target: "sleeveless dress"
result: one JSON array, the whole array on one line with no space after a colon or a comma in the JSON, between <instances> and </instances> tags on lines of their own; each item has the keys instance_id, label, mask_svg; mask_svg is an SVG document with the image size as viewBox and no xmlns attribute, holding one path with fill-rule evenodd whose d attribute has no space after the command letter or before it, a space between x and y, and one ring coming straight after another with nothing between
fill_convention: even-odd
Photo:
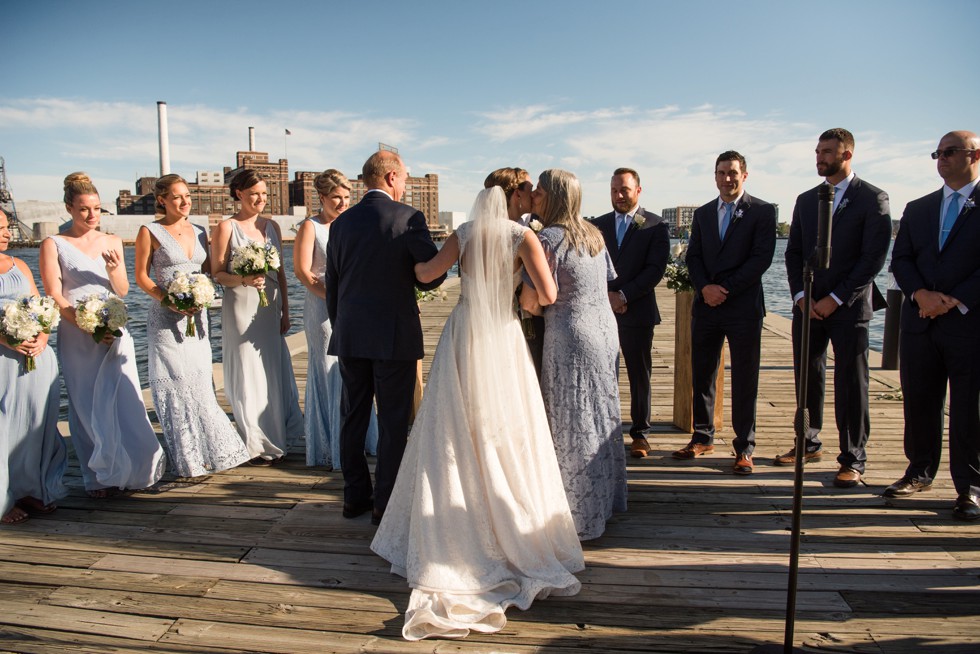
<instances>
[{"instance_id":1,"label":"sleeveless dress","mask_svg":"<svg viewBox=\"0 0 980 654\"><path fill-rule=\"evenodd\" d=\"M59 323L57 349L69 400L69 428L72 444L80 465L85 489L90 491L114 487L122 489L143 489L156 483L165 472L166 458L148 418L139 383L133 338L127 329L109 345L95 342L92 336L65 320ZM90 294L112 292L102 257L90 258L61 236L52 236L58 252L64 297L73 304L79 299Z\"/></svg>"},{"instance_id":2,"label":"sleeveless dress","mask_svg":"<svg viewBox=\"0 0 980 654\"><path fill-rule=\"evenodd\" d=\"M607 282L617 276L607 250L594 257L580 254L569 248L564 228L550 227L540 231L539 236L559 288L556 303L544 308L545 325L541 388L566 490L579 537L586 541L601 536L613 511L626 511L627 485L616 362L619 347L617 324L608 301Z\"/></svg>"},{"instance_id":3,"label":"sleeveless dress","mask_svg":"<svg viewBox=\"0 0 980 654\"><path fill-rule=\"evenodd\" d=\"M304 326L308 347L308 371L304 411L305 417L306 461L308 466L324 466L336 470L340 470L340 409L342 382L337 357L328 355L326 351L332 331L327 315L326 302L307 289L304 307ZM326 266L326 250L329 231L328 226L313 218L307 218L314 227L315 239L311 270L318 279L323 280ZM365 449L371 455L376 454L378 438L377 414L372 412L367 435Z\"/></svg>"},{"instance_id":4,"label":"sleeveless dress","mask_svg":"<svg viewBox=\"0 0 980 654\"><path fill-rule=\"evenodd\" d=\"M491 360L500 383L491 404L506 407L505 411L484 410L491 402L466 381L485 372L471 368L471 351L486 326L474 323L466 296L471 279L461 266L461 298L446 322L435 353L428 383L385 515L370 548L392 564L392 572L406 577L412 589L402 634L408 641L429 637L465 637L470 631L495 632L506 625L505 609L513 605L526 610L535 599L555 595L575 595L581 587L573 573L584 569L584 559L565 494L533 364L510 297L506 300L510 320L504 324L501 343ZM527 228L508 221L514 254ZM461 260L466 251L470 222L457 229Z\"/></svg>"},{"instance_id":5,"label":"sleeveless dress","mask_svg":"<svg viewBox=\"0 0 980 654\"><path fill-rule=\"evenodd\" d=\"M173 311L153 301L148 308L147 337L149 383L172 473L180 477L195 477L231 468L246 462L250 458L241 438L216 400L213 383L212 358L207 311L201 311L189 318ZM160 224L152 223L145 226L160 244L152 256L153 277L163 289L178 272L198 273L207 257L207 238L203 229L195 225L196 237L192 259L188 259L183 246ZM195 321L196 336L185 336L188 318Z\"/></svg>"},{"instance_id":6,"label":"sleeveless dress","mask_svg":"<svg viewBox=\"0 0 980 654\"><path fill-rule=\"evenodd\" d=\"M5 515L21 498L30 497L38 499L45 505L64 497L67 492L62 482L67 463L67 449L57 427L60 389L56 357L50 346L35 358L36 369L29 373L24 372L25 356L0 345L0 501L2 505L0 515ZM28 280L17 267L13 266L10 271L0 274L0 309L9 301L17 300L32 293Z\"/></svg>"},{"instance_id":7,"label":"sleeveless dress","mask_svg":"<svg viewBox=\"0 0 980 654\"><path fill-rule=\"evenodd\" d=\"M282 298L276 271L267 272L265 291L270 305L259 308L259 293L254 287L225 287L222 308L222 352L225 393L234 415L237 429L244 440L250 458L276 459L285 456L289 440L302 436L305 421L298 405L298 394L289 352L284 336L280 332ZM228 252L251 242L235 221L231 221L232 230ZM282 248L270 219L265 226L266 241L274 245L281 253ZM230 255L227 271L233 274Z\"/></svg>"}]
</instances>

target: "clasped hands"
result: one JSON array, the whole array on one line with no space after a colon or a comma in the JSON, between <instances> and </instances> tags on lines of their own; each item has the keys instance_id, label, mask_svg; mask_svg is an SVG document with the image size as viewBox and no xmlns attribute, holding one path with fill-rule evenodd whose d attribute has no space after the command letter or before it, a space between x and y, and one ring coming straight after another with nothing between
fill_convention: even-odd
<instances>
[{"instance_id":1,"label":"clasped hands","mask_svg":"<svg viewBox=\"0 0 980 654\"><path fill-rule=\"evenodd\" d=\"M937 291L931 291L924 289L919 289L914 294L914 300L919 309L918 317L933 319L946 313L956 307L960 304L959 300L953 297Z\"/></svg>"},{"instance_id":2,"label":"clasped hands","mask_svg":"<svg viewBox=\"0 0 980 654\"><path fill-rule=\"evenodd\" d=\"M836 311L839 306L837 302L833 297L828 295L815 302L812 302L811 306L810 317L816 320L822 320L828 317ZM800 298L796 304L802 314L804 309L804 299Z\"/></svg>"},{"instance_id":3,"label":"clasped hands","mask_svg":"<svg viewBox=\"0 0 980 654\"><path fill-rule=\"evenodd\" d=\"M619 291L609 291L608 296L612 310L617 314L625 314L627 309L627 303Z\"/></svg>"},{"instance_id":4,"label":"clasped hands","mask_svg":"<svg viewBox=\"0 0 980 654\"><path fill-rule=\"evenodd\" d=\"M45 333L41 333L31 339L23 341L16 345L10 344L6 338L2 338L2 343L8 348L25 356L35 357L42 353L47 346L49 335Z\"/></svg>"}]
</instances>

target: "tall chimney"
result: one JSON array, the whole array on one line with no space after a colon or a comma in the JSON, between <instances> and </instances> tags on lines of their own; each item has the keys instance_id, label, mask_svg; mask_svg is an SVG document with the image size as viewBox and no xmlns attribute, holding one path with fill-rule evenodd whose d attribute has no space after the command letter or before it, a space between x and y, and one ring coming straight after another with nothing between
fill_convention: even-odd
<instances>
[{"instance_id":1,"label":"tall chimney","mask_svg":"<svg viewBox=\"0 0 980 654\"><path fill-rule=\"evenodd\" d=\"M254 153L255 149L255 128L251 126L248 128L249 138L249 151Z\"/></svg>"},{"instance_id":2,"label":"tall chimney","mask_svg":"<svg viewBox=\"0 0 980 654\"><path fill-rule=\"evenodd\" d=\"M160 165L160 177L171 173L170 164L169 141L168 129L167 108L166 102L157 101L158 115L159 151Z\"/></svg>"}]
</instances>

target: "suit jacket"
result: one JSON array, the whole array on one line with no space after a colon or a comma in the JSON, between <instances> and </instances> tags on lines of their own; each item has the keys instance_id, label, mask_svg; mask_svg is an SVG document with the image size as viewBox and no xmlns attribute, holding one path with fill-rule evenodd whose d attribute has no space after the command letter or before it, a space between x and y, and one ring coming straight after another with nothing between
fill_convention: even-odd
<instances>
[{"instance_id":1,"label":"suit jacket","mask_svg":"<svg viewBox=\"0 0 980 654\"><path fill-rule=\"evenodd\" d=\"M892 256L892 271L905 297L901 321L901 330L913 333L923 332L932 325L944 332L961 336L980 337L980 209L964 207L953 226L941 251L938 244L943 193L941 189L908 204L902 217ZM957 307L943 315L933 319L919 317L918 308L910 297L919 289L943 292L957 299L970 310L964 315ZM974 205L980 203L980 184L971 196Z\"/></svg>"},{"instance_id":2,"label":"suit jacket","mask_svg":"<svg viewBox=\"0 0 980 654\"><path fill-rule=\"evenodd\" d=\"M888 195L880 189L855 176L849 185L832 218L830 267L826 270L818 270L814 272L813 297L815 301L833 293L843 304L826 320L847 321L868 321L872 316L871 300L874 294L875 309L883 299L873 280L882 268L887 255L892 230ZM794 297L803 290L803 266L817 245L817 192L818 186L800 195L795 205L785 257L786 267L791 293Z\"/></svg>"},{"instance_id":3,"label":"suit jacket","mask_svg":"<svg viewBox=\"0 0 980 654\"><path fill-rule=\"evenodd\" d=\"M697 291L693 308L694 314L730 320L750 320L764 318L765 310L762 276L772 263L776 240L776 212L772 204L744 193L735 208L724 241L720 239L717 198L697 209L694 213L686 260L692 282ZM725 301L717 307L708 307L701 296L701 289L710 284L722 285L729 292Z\"/></svg>"},{"instance_id":4,"label":"suit jacket","mask_svg":"<svg viewBox=\"0 0 980 654\"><path fill-rule=\"evenodd\" d=\"M327 311L333 330L327 349L330 355L381 360L410 360L422 358L424 352L419 312L414 290L416 286L427 290L436 287L445 280L446 274L428 284L417 283L414 272L415 263L430 260L438 251L430 236L424 215L413 207L393 200L383 193L370 191L360 202L343 213L330 225L325 276Z\"/></svg>"},{"instance_id":5,"label":"suit jacket","mask_svg":"<svg viewBox=\"0 0 980 654\"><path fill-rule=\"evenodd\" d=\"M622 314L615 314L619 327L653 327L661 322L654 290L664 275L670 250L669 231L662 217L639 207L635 215L643 216L646 220L641 228L635 222L631 223L625 235L621 246L617 245L616 235L615 212L599 216L593 223L601 232L617 272L617 278L608 283L608 291L622 291L627 300L627 311Z\"/></svg>"}]
</instances>

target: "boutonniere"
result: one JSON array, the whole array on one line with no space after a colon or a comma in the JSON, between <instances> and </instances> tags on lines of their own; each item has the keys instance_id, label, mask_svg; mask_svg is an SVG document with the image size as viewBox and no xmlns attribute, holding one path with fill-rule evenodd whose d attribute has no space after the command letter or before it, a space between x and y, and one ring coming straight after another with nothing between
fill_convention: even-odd
<instances>
[{"instance_id":1,"label":"boutonniere","mask_svg":"<svg viewBox=\"0 0 980 654\"><path fill-rule=\"evenodd\" d=\"M641 215L634 215L633 221L637 226L637 228L642 228L646 221L645 217Z\"/></svg>"},{"instance_id":2,"label":"boutonniere","mask_svg":"<svg viewBox=\"0 0 980 654\"><path fill-rule=\"evenodd\" d=\"M849 198L844 198L840 203L838 206L837 211L843 210L847 206L849 202Z\"/></svg>"},{"instance_id":3,"label":"boutonniere","mask_svg":"<svg viewBox=\"0 0 980 654\"><path fill-rule=\"evenodd\" d=\"M974 198L968 198L964 205L962 210L965 211L974 209L976 205L973 199Z\"/></svg>"},{"instance_id":4,"label":"boutonniere","mask_svg":"<svg viewBox=\"0 0 980 654\"><path fill-rule=\"evenodd\" d=\"M744 214L744 210L742 209L738 209L735 213L734 215L736 219L740 219L743 215Z\"/></svg>"},{"instance_id":5,"label":"boutonniere","mask_svg":"<svg viewBox=\"0 0 980 654\"><path fill-rule=\"evenodd\" d=\"M530 229L536 233L542 231L543 227L542 223L536 219L532 219L528 225Z\"/></svg>"}]
</instances>

